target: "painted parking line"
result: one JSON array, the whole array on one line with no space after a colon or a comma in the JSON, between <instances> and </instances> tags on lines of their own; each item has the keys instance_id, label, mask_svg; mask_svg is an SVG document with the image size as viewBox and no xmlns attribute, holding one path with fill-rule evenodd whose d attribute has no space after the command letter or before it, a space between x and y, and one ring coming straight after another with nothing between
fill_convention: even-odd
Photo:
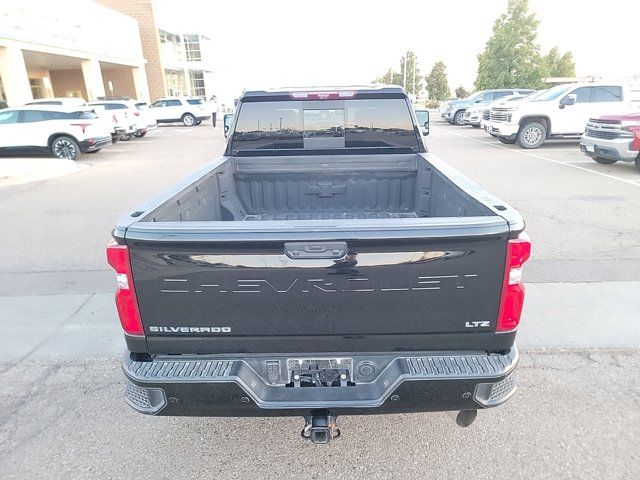
<instances>
[{"instance_id":1,"label":"painted parking line","mask_svg":"<svg viewBox=\"0 0 640 480\"><path fill-rule=\"evenodd\" d=\"M568 160L561 163L571 163L588 164L594 164L596 163L592 160Z\"/></svg>"},{"instance_id":2,"label":"painted parking line","mask_svg":"<svg viewBox=\"0 0 640 480\"><path fill-rule=\"evenodd\" d=\"M571 162L556 160L537 154L506 147L505 146L482 140L454 132L448 132L449 134L457 136L497 148L522 155L547 161L548 162L562 165L580 170L616 181L637 187L640 187L640 183L635 180L628 180L608 174L596 171L576 165Z\"/></svg>"}]
</instances>

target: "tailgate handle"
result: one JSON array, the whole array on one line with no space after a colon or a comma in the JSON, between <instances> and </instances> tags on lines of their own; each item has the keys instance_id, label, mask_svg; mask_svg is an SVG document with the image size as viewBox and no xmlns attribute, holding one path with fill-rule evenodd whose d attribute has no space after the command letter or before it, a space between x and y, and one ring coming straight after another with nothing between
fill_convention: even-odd
<instances>
[{"instance_id":1,"label":"tailgate handle","mask_svg":"<svg viewBox=\"0 0 640 480\"><path fill-rule=\"evenodd\" d=\"M344 257L347 253L347 246L346 242L289 242L284 245L286 255L292 259L336 259Z\"/></svg>"}]
</instances>

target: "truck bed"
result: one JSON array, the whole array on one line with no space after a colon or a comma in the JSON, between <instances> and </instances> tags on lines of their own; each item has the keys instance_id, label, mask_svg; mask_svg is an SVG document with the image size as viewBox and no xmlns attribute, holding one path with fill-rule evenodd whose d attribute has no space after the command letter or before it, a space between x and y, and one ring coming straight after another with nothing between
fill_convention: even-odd
<instances>
[{"instance_id":1,"label":"truck bed","mask_svg":"<svg viewBox=\"0 0 640 480\"><path fill-rule=\"evenodd\" d=\"M169 198L140 221L167 222L198 221L244 221L360 219L390 219L487 216L493 213L456 186L419 154L393 155L341 156L328 161L326 157L261 157L253 158L239 157L231 158L204 174L201 178Z\"/></svg>"},{"instance_id":2,"label":"truck bed","mask_svg":"<svg viewBox=\"0 0 640 480\"><path fill-rule=\"evenodd\" d=\"M378 156L222 158L121 220L115 236L128 244L146 338L145 348L151 353L274 352L436 350L449 347L500 350L509 348L512 337L494 334L504 273L506 244L511 232L522 229L520 218L514 211L427 154L402 154ZM469 321L485 327L468 329ZM212 334L205 330L211 327L220 333Z\"/></svg>"}]
</instances>

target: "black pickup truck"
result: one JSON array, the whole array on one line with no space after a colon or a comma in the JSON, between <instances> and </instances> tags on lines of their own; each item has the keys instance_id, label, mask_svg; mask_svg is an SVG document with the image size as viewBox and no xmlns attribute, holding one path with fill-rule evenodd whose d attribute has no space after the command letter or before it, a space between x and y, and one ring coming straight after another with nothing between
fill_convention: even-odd
<instances>
[{"instance_id":1,"label":"black pickup truck","mask_svg":"<svg viewBox=\"0 0 640 480\"><path fill-rule=\"evenodd\" d=\"M141 413L162 415L229 416L269 416L300 415L306 418L302 436L324 444L339 433L335 420L340 414L370 414L449 410L459 425L466 426L474 420L478 409L503 404L515 391L514 371L519 356L514 342L524 297L520 271L531 250L520 214L427 152L411 105L402 89L395 87L357 87L352 89L248 91L240 98L224 156L119 219L106 253L117 274L116 302L127 345L123 363L128 404Z\"/></svg>"}]
</instances>

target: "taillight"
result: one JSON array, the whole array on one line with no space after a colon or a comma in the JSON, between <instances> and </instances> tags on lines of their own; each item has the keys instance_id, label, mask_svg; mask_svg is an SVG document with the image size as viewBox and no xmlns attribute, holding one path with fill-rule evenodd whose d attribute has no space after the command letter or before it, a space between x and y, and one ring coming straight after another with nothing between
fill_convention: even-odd
<instances>
[{"instance_id":1,"label":"taillight","mask_svg":"<svg viewBox=\"0 0 640 480\"><path fill-rule=\"evenodd\" d=\"M144 335L132 274L128 246L111 243L107 247L107 259L110 266L116 271L118 287L115 296L116 305L122 327L127 334L132 335Z\"/></svg>"},{"instance_id":2,"label":"taillight","mask_svg":"<svg viewBox=\"0 0 640 480\"><path fill-rule=\"evenodd\" d=\"M92 125L89 123L84 122L82 123L72 123L69 125L73 126L77 126L81 128L83 134L84 134L87 127Z\"/></svg>"},{"instance_id":3,"label":"taillight","mask_svg":"<svg viewBox=\"0 0 640 480\"><path fill-rule=\"evenodd\" d=\"M531 245L529 237L526 234L522 233L519 238L508 240L504 280L500 307L496 327L496 331L502 332L514 330L519 325L524 300L525 290L522 281L522 266L529 258L531 251Z\"/></svg>"}]
</instances>

